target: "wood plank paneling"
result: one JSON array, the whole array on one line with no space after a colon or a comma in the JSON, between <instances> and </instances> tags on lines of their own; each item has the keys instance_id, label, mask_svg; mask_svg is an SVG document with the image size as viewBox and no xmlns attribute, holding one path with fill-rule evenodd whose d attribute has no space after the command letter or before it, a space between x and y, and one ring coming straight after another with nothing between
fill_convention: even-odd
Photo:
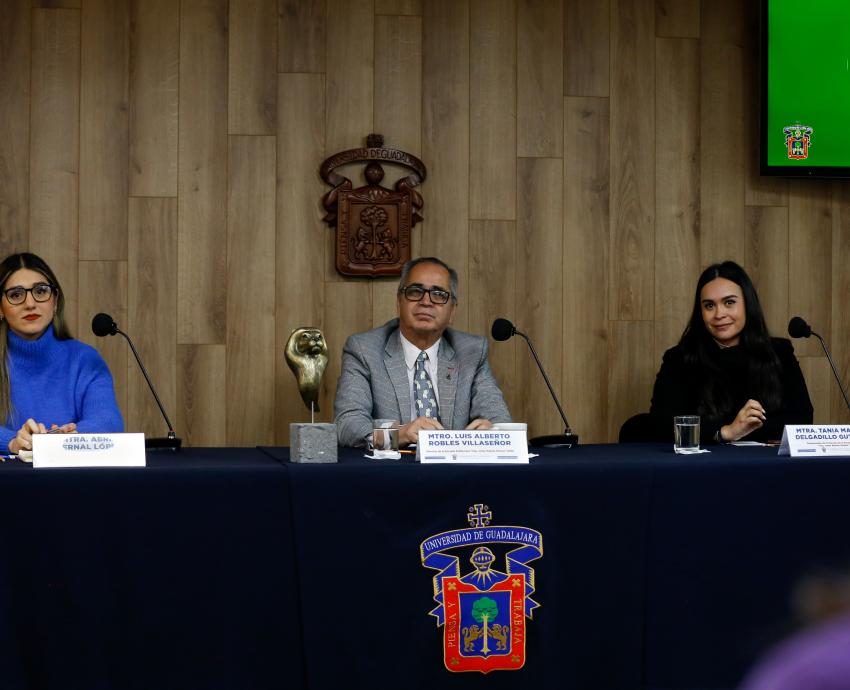
<instances>
[{"instance_id":1,"label":"wood plank paneling","mask_svg":"<svg viewBox=\"0 0 850 690\"><path fill-rule=\"evenodd\" d=\"M397 15L418 16L422 16L422 4L423 0L375 0L375 15Z\"/></svg>"},{"instance_id":2,"label":"wood plank paneling","mask_svg":"<svg viewBox=\"0 0 850 690\"><path fill-rule=\"evenodd\" d=\"M514 314L508 317L531 338L559 399L564 398L560 362L563 350L564 310L564 289L563 260L564 254L563 163L560 159L542 158L538 159L520 159L518 163L518 217L514 255L508 257L506 265L516 264L516 295L513 306ZM515 394L519 408L511 413L528 422L530 436L563 432L563 423L542 377L537 371L532 357L524 343L517 341Z\"/></svg>"},{"instance_id":3,"label":"wood plank paneling","mask_svg":"<svg viewBox=\"0 0 850 690\"><path fill-rule=\"evenodd\" d=\"M30 249L44 258L62 282L66 298L66 314L70 329L77 333L78 255L79 94L80 72L80 13L76 10L34 10L32 16L32 59L30 147Z\"/></svg>"},{"instance_id":4,"label":"wood plank paneling","mask_svg":"<svg viewBox=\"0 0 850 690\"><path fill-rule=\"evenodd\" d=\"M571 98L565 98L565 142L571 142L564 150L564 243L563 348L562 367L564 392L562 403L568 412L568 420L583 442L602 442L608 439L609 399L608 342L610 325L607 318L608 252L607 238L609 225L609 100L602 98Z\"/></svg>"},{"instance_id":5,"label":"wood plank paneling","mask_svg":"<svg viewBox=\"0 0 850 690\"><path fill-rule=\"evenodd\" d=\"M563 152L563 13L561 2L550 2L546 0L520 0L517 9L517 156L561 156Z\"/></svg>"},{"instance_id":6,"label":"wood plank paneling","mask_svg":"<svg viewBox=\"0 0 850 690\"><path fill-rule=\"evenodd\" d=\"M470 217L477 219L516 219L516 5L514 0L472 0L470 7L470 118L476 125L470 132L469 165L478 172L470 178Z\"/></svg>"},{"instance_id":7,"label":"wood plank paneling","mask_svg":"<svg viewBox=\"0 0 850 690\"><path fill-rule=\"evenodd\" d=\"M31 13L29 0L8 0L0 13L0 81L3 87L0 91L0 187L0 257L27 249L29 238L29 157L30 105Z\"/></svg>"},{"instance_id":8,"label":"wood plank paneling","mask_svg":"<svg viewBox=\"0 0 850 690\"><path fill-rule=\"evenodd\" d=\"M664 351L678 342L692 310L694 285L700 272L699 237L699 156L700 150L699 127L699 47L697 42L689 39L663 39L656 39L656 135L655 268L655 338L654 361L660 363Z\"/></svg>"},{"instance_id":9,"label":"wood plank paneling","mask_svg":"<svg viewBox=\"0 0 850 690\"><path fill-rule=\"evenodd\" d=\"M783 207L747 207L746 212L746 220L747 232L745 269L751 277L756 288L769 330L773 336L786 337L787 325L790 317L789 308L789 295L788 216L787 209Z\"/></svg>"},{"instance_id":10,"label":"wood plank paneling","mask_svg":"<svg viewBox=\"0 0 850 690\"><path fill-rule=\"evenodd\" d=\"M470 239L469 294L459 294L459 301L469 301L469 331L477 335L489 335L493 319L507 315L513 320L516 307L516 282L513 258L515 245L516 225L514 221L470 221ZM499 383L512 415L523 422L526 418L518 397L516 358L517 338L504 342L490 342L489 360L494 375Z\"/></svg>"},{"instance_id":11,"label":"wood plank paneling","mask_svg":"<svg viewBox=\"0 0 850 690\"><path fill-rule=\"evenodd\" d=\"M469 91L469 6L467 0L433 0L425 4L423 22L423 120L422 153L429 170L429 179L427 183L424 226L413 230L422 234L421 255L443 256L450 265L459 269L459 292L465 295L469 277L463 269L468 265L469 171ZM468 307L461 301L455 313L455 326L463 330L468 324Z\"/></svg>"},{"instance_id":12,"label":"wood plank paneling","mask_svg":"<svg viewBox=\"0 0 850 690\"><path fill-rule=\"evenodd\" d=\"M54 8L79 9L81 6L81 0L31 0L32 4L32 8Z\"/></svg>"},{"instance_id":13,"label":"wood plank paneling","mask_svg":"<svg viewBox=\"0 0 850 690\"><path fill-rule=\"evenodd\" d=\"M276 279L275 412L275 442L282 445L289 444L289 423L296 421L308 421L309 413L300 398L296 382L283 357L287 340L293 330L302 326L324 327L324 271L326 236L333 233L322 221L318 201L326 189L317 173L309 174L323 157L324 143L324 78L319 74L280 74L279 79L279 99L280 106L277 139L278 178L276 200L277 226L275 272ZM321 420L332 420L332 399L320 398Z\"/></svg>"},{"instance_id":14,"label":"wood plank paneling","mask_svg":"<svg viewBox=\"0 0 850 690\"><path fill-rule=\"evenodd\" d=\"M168 0L149 0L145 2L133 2L131 7L129 84L130 94L129 140L130 150L129 173L129 193L133 196L177 196L179 37L179 4Z\"/></svg>"},{"instance_id":15,"label":"wood plank paneling","mask_svg":"<svg viewBox=\"0 0 850 690\"><path fill-rule=\"evenodd\" d=\"M605 97L609 95L610 73L610 29L611 7L609 2L579 2L567 0L563 4L564 24L564 96L592 96Z\"/></svg>"},{"instance_id":16,"label":"wood plank paneling","mask_svg":"<svg viewBox=\"0 0 850 690\"><path fill-rule=\"evenodd\" d=\"M222 278L226 275L227 105L227 0L185 0L181 3L179 124L178 283L178 342L182 344L223 343L225 336L227 284Z\"/></svg>"},{"instance_id":17,"label":"wood plank paneling","mask_svg":"<svg viewBox=\"0 0 850 690\"><path fill-rule=\"evenodd\" d=\"M655 140L655 104L645 96L653 90L655 77L654 14L650 0L615 0L616 16L612 17L611 172L611 263L609 301L609 319L653 319L654 276L644 268L652 265L654 256Z\"/></svg>"},{"instance_id":18,"label":"wood plank paneling","mask_svg":"<svg viewBox=\"0 0 850 690\"><path fill-rule=\"evenodd\" d=\"M81 36L80 131L80 171L79 192L80 218L79 251L81 259L104 260L122 260L127 258L128 133L128 88L129 0L87 0L82 16Z\"/></svg>"},{"instance_id":19,"label":"wood plank paneling","mask_svg":"<svg viewBox=\"0 0 850 690\"><path fill-rule=\"evenodd\" d=\"M745 160L743 134L742 36L744 19L739 0L719 0L702 4L701 49L701 139L703 143L700 155L701 205L701 264L706 265L729 258L742 264L745 256L744 195Z\"/></svg>"},{"instance_id":20,"label":"wood plank paneling","mask_svg":"<svg viewBox=\"0 0 850 690\"><path fill-rule=\"evenodd\" d=\"M609 352L609 414L607 439L617 441L620 426L632 415L648 411L656 372L660 364L653 361L653 324L649 321L620 321L611 323L611 336Z\"/></svg>"},{"instance_id":21,"label":"wood plank paneling","mask_svg":"<svg viewBox=\"0 0 850 690\"><path fill-rule=\"evenodd\" d=\"M832 325L829 344L832 349L832 355L845 389L850 388L850 310L846 309L845 299L850 293L850 271L846 270L850 263L850 186L846 181L834 182L833 191L833 241L832 264ZM839 389L835 386L832 393L830 423L850 423L850 412Z\"/></svg>"},{"instance_id":22,"label":"wood plank paneling","mask_svg":"<svg viewBox=\"0 0 850 690\"><path fill-rule=\"evenodd\" d=\"M219 447L227 445L226 432L226 345L178 345L177 350L177 402L176 431L185 446L206 446Z\"/></svg>"},{"instance_id":23,"label":"wood plank paneling","mask_svg":"<svg viewBox=\"0 0 850 690\"><path fill-rule=\"evenodd\" d=\"M338 0L328 0L328 31L326 99L326 155L365 145L367 136L373 129L374 63L374 21L371 0L359 0L349 3ZM325 281L343 280L336 271L332 237L327 236ZM347 166L348 171L341 174L354 176L352 180L354 188L362 186L362 166Z\"/></svg>"},{"instance_id":24,"label":"wood plank paneling","mask_svg":"<svg viewBox=\"0 0 850 690\"><path fill-rule=\"evenodd\" d=\"M322 384L323 392L321 400L328 400L329 404L323 406L322 419L333 419L333 402L341 367L341 359L344 342L349 335L368 329L372 311L370 285L364 281L350 281L346 283L336 282L327 283L325 287L325 313L323 319L325 336L329 351L329 361Z\"/></svg>"},{"instance_id":25,"label":"wood plank paneling","mask_svg":"<svg viewBox=\"0 0 850 690\"><path fill-rule=\"evenodd\" d=\"M275 133L277 113L276 97L277 91L276 61L277 49L277 0L230 0L229 6L228 95L229 117L228 131L232 134L245 134L268 135Z\"/></svg>"},{"instance_id":26,"label":"wood plank paneling","mask_svg":"<svg viewBox=\"0 0 850 690\"><path fill-rule=\"evenodd\" d=\"M375 90L374 130L385 135L385 145L421 156L422 32L422 17L376 16L375 21L375 83L381 87ZM396 313L397 280L374 280L373 285L373 325L379 325ZM410 173L408 168L385 165L386 176L384 186L391 187L397 179ZM422 224L411 231L411 256L417 256L421 245ZM427 217L427 206L422 213Z\"/></svg>"},{"instance_id":27,"label":"wood plank paneling","mask_svg":"<svg viewBox=\"0 0 850 690\"><path fill-rule=\"evenodd\" d=\"M172 198L132 198L129 205L128 306L127 331L131 336L150 376L171 423L175 424L177 407L176 376L177 295L175 289L177 277L177 201ZM145 380L135 362L129 362L127 424L129 428L156 437L166 436L168 429Z\"/></svg>"},{"instance_id":28,"label":"wood plank paneling","mask_svg":"<svg viewBox=\"0 0 850 690\"><path fill-rule=\"evenodd\" d=\"M278 0L278 72L298 72L319 73L325 71L326 39L326 0Z\"/></svg>"},{"instance_id":29,"label":"wood plank paneling","mask_svg":"<svg viewBox=\"0 0 850 690\"><path fill-rule=\"evenodd\" d=\"M123 337L98 337L93 334L90 325L94 316L99 313L109 313L123 331L127 326L128 284L127 265L126 261L79 261L79 308L78 321L80 325L79 331L73 333L74 337L95 347L103 357L111 372L117 401L126 425L128 424L128 366L136 367L135 361L130 363L131 354L126 341ZM128 432L134 430L127 427Z\"/></svg>"},{"instance_id":30,"label":"wood plank paneling","mask_svg":"<svg viewBox=\"0 0 850 690\"><path fill-rule=\"evenodd\" d=\"M798 186L790 191L789 206L788 247L789 255L789 306L791 314L802 316L815 331L823 335L831 332L832 296L832 213L831 190L827 181L799 181ZM801 356L819 357L823 351L815 338L797 342L796 348Z\"/></svg>"},{"instance_id":31,"label":"wood plank paneling","mask_svg":"<svg viewBox=\"0 0 850 690\"><path fill-rule=\"evenodd\" d=\"M656 22L656 35L660 37L699 38L700 32L700 0L655 0Z\"/></svg>"},{"instance_id":32,"label":"wood plank paneling","mask_svg":"<svg viewBox=\"0 0 850 690\"><path fill-rule=\"evenodd\" d=\"M274 398L274 377L269 375L275 368L275 300L275 229L276 143L273 137L231 136L229 144L227 314L227 440L229 445L241 446L274 443L274 419L272 402ZM258 405L257 400L266 401Z\"/></svg>"}]
</instances>

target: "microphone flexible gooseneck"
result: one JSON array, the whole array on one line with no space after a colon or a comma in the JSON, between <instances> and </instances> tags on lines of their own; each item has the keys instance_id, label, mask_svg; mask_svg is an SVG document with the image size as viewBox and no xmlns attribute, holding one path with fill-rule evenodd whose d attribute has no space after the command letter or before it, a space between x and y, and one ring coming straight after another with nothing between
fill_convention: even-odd
<instances>
[{"instance_id":1,"label":"microphone flexible gooseneck","mask_svg":"<svg viewBox=\"0 0 850 690\"><path fill-rule=\"evenodd\" d=\"M118 334L122 335L126 340L150 389L162 415L168 427L168 433L167 438L145 438L145 444L147 449L179 450L181 446L181 440L177 436L154 387L152 382L132 341L127 334L120 330L112 317L104 313L99 313L92 319L92 332L99 337Z\"/></svg>"},{"instance_id":2,"label":"microphone flexible gooseneck","mask_svg":"<svg viewBox=\"0 0 850 690\"><path fill-rule=\"evenodd\" d=\"M537 447L571 447L578 444L578 436L572 432L563 409L534 347L529 337L517 329L509 320L502 318L497 318L493 323L491 330L492 337L498 341L504 341L515 335L521 336L526 342L549 390L564 424L565 430L563 435L549 435L536 437L529 440L530 445Z\"/></svg>"},{"instance_id":3,"label":"microphone flexible gooseneck","mask_svg":"<svg viewBox=\"0 0 850 690\"><path fill-rule=\"evenodd\" d=\"M845 403L850 411L850 400L838 372L829 350L824 340L818 333L814 332L807 322L799 316L795 316L789 321L788 328L789 335L794 338L807 338L813 335L819 340L826 355L836 381L843 396Z\"/></svg>"}]
</instances>

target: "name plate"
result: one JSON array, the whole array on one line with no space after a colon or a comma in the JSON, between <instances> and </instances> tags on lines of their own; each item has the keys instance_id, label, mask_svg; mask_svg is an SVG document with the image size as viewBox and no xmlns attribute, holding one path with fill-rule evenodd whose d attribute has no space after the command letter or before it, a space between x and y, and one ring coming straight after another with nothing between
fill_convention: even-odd
<instances>
[{"instance_id":1,"label":"name plate","mask_svg":"<svg viewBox=\"0 0 850 690\"><path fill-rule=\"evenodd\" d=\"M421 463L462 463L473 464L486 463L529 464L526 430L421 430L418 435L417 458Z\"/></svg>"},{"instance_id":2,"label":"name plate","mask_svg":"<svg viewBox=\"0 0 850 690\"><path fill-rule=\"evenodd\" d=\"M86 434L75 433L71 434L33 434L33 467L38 468L123 467L146 467L146 457L143 433L94 433Z\"/></svg>"},{"instance_id":3,"label":"name plate","mask_svg":"<svg viewBox=\"0 0 850 690\"><path fill-rule=\"evenodd\" d=\"M784 429L781 443L778 454L794 457L835 457L850 456L850 425L786 425Z\"/></svg>"}]
</instances>

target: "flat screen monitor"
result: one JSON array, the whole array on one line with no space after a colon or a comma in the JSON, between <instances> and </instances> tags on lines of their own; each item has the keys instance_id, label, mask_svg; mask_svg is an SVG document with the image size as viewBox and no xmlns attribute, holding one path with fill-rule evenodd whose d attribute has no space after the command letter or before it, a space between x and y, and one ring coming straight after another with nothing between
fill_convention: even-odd
<instances>
[{"instance_id":1,"label":"flat screen monitor","mask_svg":"<svg viewBox=\"0 0 850 690\"><path fill-rule=\"evenodd\" d=\"M850 177L850 0L762 0L761 73L761 174L803 177Z\"/></svg>"}]
</instances>

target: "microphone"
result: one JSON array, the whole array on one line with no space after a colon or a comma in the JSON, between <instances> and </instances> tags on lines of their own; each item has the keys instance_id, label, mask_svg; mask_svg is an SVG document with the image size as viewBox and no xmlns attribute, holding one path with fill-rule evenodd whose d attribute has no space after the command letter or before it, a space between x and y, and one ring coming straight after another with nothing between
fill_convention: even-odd
<instances>
[{"instance_id":1,"label":"microphone","mask_svg":"<svg viewBox=\"0 0 850 690\"><path fill-rule=\"evenodd\" d=\"M850 400L840 377L829 350L823 338L810 327L805 320L798 316L795 316L789 321L788 328L789 335L794 338L807 338L813 335L819 340L826 355L832 370L835 379L843 396L845 403L850 411Z\"/></svg>"},{"instance_id":2,"label":"microphone","mask_svg":"<svg viewBox=\"0 0 850 690\"><path fill-rule=\"evenodd\" d=\"M525 339L555 403L564 424L565 430L563 435L546 435L529 439L529 444L533 447L571 447L578 444L578 436L572 432L562 407L531 341L527 335L516 329L514 325L508 320L503 318L496 318L491 329L491 336L497 341L505 341L514 335L518 335Z\"/></svg>"},{"instance_id":3,"label":"microphone","mask_svg":"<svg viewBox=\"0 0 850 690\"><path fill-rule=\"evenodd\" d=\"M103 313L99 313L92 318L92 332L99 337L110 335L120 334L126 339L157 404L162 415L169 429L167 438L145 438L145 448L151 450L165 450L178 451L181 446L181 439L177 437L175 432L136 349L128 335L119 329L117 325L110 315Z\"/></svg>"}]
</instances>

